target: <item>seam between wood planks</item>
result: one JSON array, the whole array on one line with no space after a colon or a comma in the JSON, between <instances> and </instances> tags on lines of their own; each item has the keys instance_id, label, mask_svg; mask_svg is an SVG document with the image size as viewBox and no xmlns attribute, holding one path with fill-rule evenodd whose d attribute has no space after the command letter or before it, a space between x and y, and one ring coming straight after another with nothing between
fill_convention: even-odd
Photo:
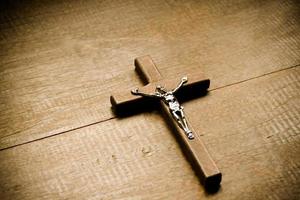
<instances>
[{"instance_id":1,"label":"seam between wood planks","mask_svg":"<svg viewBox=\"0 0 300 200\"><path fill-rule=\"evenodd\" d=\"M38 141L46 139L52 137L60 135L77 130L91 126L104 122L112 120L117 118L118 117L114 116L113 117L95 122L84 125L74 128L60 132L50 135L36 139L32 140L26 142L13 145L8 147L2 148L1 147L0 151L2 151L14 148L20 146L32 143ZM300 65L300 64L298 64L296 65L290 66L286 68L277 70L250 78L240 81L222 86L211 89L208 91L214 91L229 87L235 85L249 81L257 79L263 77L273 74L277 73L294 68L299 67Z\"/></svg>"},{"instance_id":2,"label":"seam between wood planks","mask_svg":"<svg viewBox=\"0 0 300 200\"><path fill-rule=\"evenodd\" d=\"M110 118L95 122L91 123L81 126L74 128L64 131L60 132L50 135L36 139L22 143L14 145L0 149L0 151L6 150L9 149L20 146L31 143L33 143L33 142L45 139L55 136L70 132L84 128L94 125L104 122L108 121L117 117L110 117Z\"/></svg>"},{"instance_id":3,"label":"seam between wood planks","mask_svg":"<svg viewBox=\"0 0 300 200\"><path fill-rule=\"evenodd\" d=\"M283 71L298 67L300 66L300 64L298 64L296 65L290 66L286 68L273 71L274 72L269 72L258 76L249 78L244 80L233 83L218 87L214 88L208 91L213 91L221 89L235 85L249 81L259 78L273 74Z\"/></svg>"}]
</instances>

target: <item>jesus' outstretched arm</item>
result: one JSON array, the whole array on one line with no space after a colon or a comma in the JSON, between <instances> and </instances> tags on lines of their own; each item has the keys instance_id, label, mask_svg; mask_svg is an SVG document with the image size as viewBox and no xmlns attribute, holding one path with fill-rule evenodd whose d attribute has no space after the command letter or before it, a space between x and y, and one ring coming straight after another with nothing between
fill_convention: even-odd
<instances>
[{"instance_id":1,"label":"jesus' outstretched arm","mask_svg":"<svg viewBox=\"0 0 300 200\"><path fill-rule=\"evenodd\" d=\"M131 93L134 95L138 95L146 97L151 97L160 98L161 96L161 95L154 93L147 94L145 93L140 92L138 88L137 88L133 90L131 90Z\"/></svg>"},{"instance_id":2,"label":"jesus' outstretched arm","mask_svg":"<svg viewBox=\"0 0 300 200\"><path fill-rule=\"evenodd\" d=\"M178 85L177 87L172 90L172 93L174 93L180 89L183 85L183 84L187 83L188 80L187 77L183 77L181 80L181 81Z\"/></svg>"}]
</instances>

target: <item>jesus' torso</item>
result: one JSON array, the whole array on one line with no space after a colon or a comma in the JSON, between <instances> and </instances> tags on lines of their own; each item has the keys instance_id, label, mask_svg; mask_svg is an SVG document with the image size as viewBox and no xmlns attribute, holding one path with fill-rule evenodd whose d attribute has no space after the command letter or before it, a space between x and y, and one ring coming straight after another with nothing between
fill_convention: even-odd
<instances>
[{"instance_id":1,"label":"jesus' torso","mask_svg":"<svg viewBox=\"0 0 300 200\"><path fill-rule=\"evenodd\" d=\"M169 109L172 111L176 111L180 109L180 105L176 98L175 97L172 93L166 93L163 97L163 99L164 103L168 105Z\"/></svg>"}]
</instances>

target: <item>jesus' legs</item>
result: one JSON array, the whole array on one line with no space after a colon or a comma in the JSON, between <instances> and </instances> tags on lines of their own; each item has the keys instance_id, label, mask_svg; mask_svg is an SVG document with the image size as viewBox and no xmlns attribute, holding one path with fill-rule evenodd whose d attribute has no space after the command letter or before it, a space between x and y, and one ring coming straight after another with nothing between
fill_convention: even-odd
<instances>
[{"instance_id":1,"label":"jesus' legs","mask_svg":"<svg viewBox=\"0 0 300 200\"><path fill-rule=\"evenodd\" d=\"M174 118L175 118L179 125L185 132L188 138L190 139L194 139L194 136L192 132L189 128L187 124L187 122L185 118L184 114L182 110L178 110L176 111L172 111L172 114Z\"/></svg>"}]
</instances>

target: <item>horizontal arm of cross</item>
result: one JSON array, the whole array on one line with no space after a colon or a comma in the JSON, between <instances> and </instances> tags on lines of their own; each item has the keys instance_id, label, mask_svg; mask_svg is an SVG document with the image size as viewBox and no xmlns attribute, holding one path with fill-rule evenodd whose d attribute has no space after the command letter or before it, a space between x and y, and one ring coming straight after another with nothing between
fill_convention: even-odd
<instances>
[{"instance_id":1,"label":"horizontal arm of cross","mask_svg":"<svg viewBox=\"0 0 300 200\"><path fill-rule=\"evenodd\" d=\"M185 85L184 84L180 90L179 97L177 98L183 97L188 98L189 96L193 96L194 94L198 92L199 94L208 89L210 82L208 78L207 80L203 74L199 72L197 73L185 74L184 76L188 77L188 81ZM110 97L111 103L114 109L118 110L122 110L126 108L132 108L131 104L141 103L145 100L144 97L133 95L131 94L130 90L114 94ZM139 88L139 91L143 93L152 93L154 92L157 85L159 85L163 86L168 89L170 89L175 88L180 80L181 80L182 76L177 76L170 78L162 79L158 81L150 83L144 86Z\"/></svg>"}]
</instances>

